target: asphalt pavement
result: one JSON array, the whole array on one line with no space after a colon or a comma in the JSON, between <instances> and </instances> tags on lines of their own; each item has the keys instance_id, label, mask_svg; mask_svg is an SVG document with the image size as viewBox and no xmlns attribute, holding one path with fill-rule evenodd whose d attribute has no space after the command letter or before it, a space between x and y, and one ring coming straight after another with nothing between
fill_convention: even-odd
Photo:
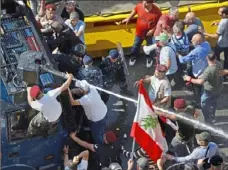
<instances>
[{"instance_id":1,"label":"asphalt pavement","mask_svg":"<svg viewBox=\"0 0 228 170\"><path fill-rule=\"evenodd\" d=\"M111 97L108 103L108 117L107 128L110 129L116 129L116 128L120 129L120 133L123 137L123 134L127 134L128 138L125 143L125 148L131 151L132 142L132 138L129 137L131 127L135 114L136 110L136 106L134 103L130 102L111 96ZM135 5L138 1L120 0L122 1L109 1L111 0L103 1L93 1L77 0L80 7L85 14L85 15L89 15L99 13L108 13L120 11L128 11L132 10ZM152 75L154 71L154 67L150 68L146 68L146 58L142 56L137 61L136 65L133 67L128 67L130 75L128 77L128 86L130 90L134 93L134 99L137 99L137 89L133 85L136 80L138 80L146 75ZM211 125L215 128L221 129L228 134L228 104L227 100L228 96L228 84L224 82L224 89L222 94L218 102L218 107L216 113L216 121L214 125ZM218 136L217 134L213 134L213 141L219 145L221 151L228 159L228 141L223 138ZM187 100L194 100L194 94L190 91L180 91L173 91L173 97L181 97ZM196 3L205 3L205 1L180 1L181 6L190 2L191 4ZM171 6L167 3L160 2L158 5L162 7L169 7ZM120 90L118 86L114 86L113 91L119 94ZM127 159L124 159L123 163L125 168Z\"/></svg>"},{"instance_id":2,"label":"asphalt pavement","mask_svg":"<svg viewBox=\"0 0 228 170\"><path fill-rule=\"evenodd\" d=\"M132 147L132 138L128 136L130 133L131 127L136 111L136 106L134 103L120 99L112 95L108 103L108 114L107 129L114 129L118 128L122 137L125 133L128 137L125 143L125 146L130 152ZM128 67L130 75L128 77L128 86L130 90L134 93L133 99L137 100L137 88L133 86L134 82L142 78L146 75L152 75L154 72L154 66L151 68L146 68L146 58L142 55L137 61L136 65L132 67ZM228 84L224 82L224 89L222 95L219 100L217 109L216 114L216 121L213 127L220 129L224 131L228 134L228 105L227 101L228 95ZM212 134L213 136L213 141L219 145L221 151L228 159L228 143L227 139L221 137L216 134ZM187 100L194 100L194 94L190 91L184 90L186 91L180 90L182 91L172 91L173 97L179 97L183 98ZM120 95L120 90L117 85L111 90ZM123 158L124 162L128 161ZM126 165L124 163L124 168ZM128 57L127 60L128 62Z\"/></svg>"}]
</instances>

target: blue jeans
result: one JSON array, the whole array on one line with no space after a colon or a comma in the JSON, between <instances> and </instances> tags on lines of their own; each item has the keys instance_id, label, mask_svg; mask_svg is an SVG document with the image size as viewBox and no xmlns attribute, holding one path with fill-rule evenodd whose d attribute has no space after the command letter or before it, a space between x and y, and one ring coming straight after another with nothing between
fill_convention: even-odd
<instances>
[{"instance_id":1,"label":"blue jeans","mask_svg":"<svg viewBox=\"0 0 228 170\"><path fill-rule=\"evenodd\" d=\"M92 136L94 140L95 144L103 144L104 142L104 138L103 140L104 134L104 133L106 122L106 116L101 120L96 122L92 122L91 120L91 130Z\"/></svg>"},{"instance_id":2,"label":"blue jeans","mask_svg":"<svg viewBox=\"0 0 228 170\"><path fill-rule=\"evenodd\" d=\"M140 48L144 40L144 39L140 38L142 37L135 36L134 43L132 47L131 52L132 57L136 58L136 57L140 55ZM146 37L147 46L148 45L152 45L153 43L153 37ZM149 55L150 56L147 56L152 58L153 56L153 52L154 54L153 50Z\"/></svg>"},{"instance_id":3,"label":"blue jeans","mask_svg":"<svg viewBox=\"0 0 228 170\"><path fill-rule=\"evenodd\" d=\"M217 106L217 103L220 96L220 94L215 94L209 91L204 90L202 95L201 98L201 106L202 110L205 120L205 122L211 122L212 119L214 119Z\"/></svg>"}]
</instances>

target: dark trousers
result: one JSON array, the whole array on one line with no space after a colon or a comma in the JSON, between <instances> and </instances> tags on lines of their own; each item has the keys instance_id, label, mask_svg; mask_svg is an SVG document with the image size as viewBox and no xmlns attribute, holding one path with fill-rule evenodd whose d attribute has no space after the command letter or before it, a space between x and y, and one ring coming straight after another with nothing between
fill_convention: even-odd
<instances>
[{"instance_id":1,"label":"dark trousers","mask_svg":"<svg viewBox=\"0 0 228 170\"><path fill-rule=\"evenodd\" d=\"M142 37L135 36L134 43L131 50L131 56L135 58L137 58L140 54L140 48L144 40L144 39L140 38ZM152 45L153 43L153 37L146 37L147 46L148 45ZM155 52L153 51L146 57L152 58L154 56Z\"/></svg>"},{"instance_id":2,"label":"dark trousers","mask_svg":"<svg viewBox=\"0 0 228 170\"><path fill-rule=\"evenodd\" d=\"M205 89L201 97L201 106L204 117L206 122L210 122L214 119L216 111L218 100L220 96L220 94L216 94L206 90Z\"/></svg>"},{"instance_id":3,"label":"dark trousers","mask_svg":"<svg viewBox=\"0 0 228 170\"><path fill-rule=\"evenodd\" d=\"M224 52L224 69L228 69L228 47L220 47L217 45L214 50L216 56L218 61L220 61L220 56L221 52Z\"/></svg>"},{"instance_id":4,"label":"dark trousers","mask_svg":"<svg viewBox=\"0 0 228 170\"><path fill-rule=\"evenodd\" d=\"M106 122L106 115L104 118L96 122L91 121L91 130L92 136L94 140L95 143L98 144L103 144L104 142L104 138L103 140L104 134L104 133Z\"/></svg>"}]
</instances>

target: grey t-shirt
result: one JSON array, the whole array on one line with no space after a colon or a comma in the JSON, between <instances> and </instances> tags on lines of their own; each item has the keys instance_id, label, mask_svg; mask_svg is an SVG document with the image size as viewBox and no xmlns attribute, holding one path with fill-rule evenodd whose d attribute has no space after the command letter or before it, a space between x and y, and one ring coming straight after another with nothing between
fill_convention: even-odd
<instances>
[{"instance_id":1,"label":"grey t-shirt","mask_svg":"<svg viewBox=\"0 0 228 170\"><path fill-rule=\"evenodd\" d=\"M216 61L216 65L212 65L207 67L203 73L201 77L200 75L200 79L203 79L205 81L204 84L204 89L211 92L216 93L220 93L222 91L223 87L223 79L220 75L219 77L219 70L221 70L223 69L222 64L218 61Z\"/></svg>"},{"instance_id":2,"label":"grey t-shirt","mask_svg":"<svg viewBox=\"0 0 228 170\"><path fill-rule=\"evenodd\" d=\"M223 18L225 19L222 19L219 23L217 31L217 33L219 36L217 43L219 47L228 47L228 18Z\"/></svg>"}]
</instances>

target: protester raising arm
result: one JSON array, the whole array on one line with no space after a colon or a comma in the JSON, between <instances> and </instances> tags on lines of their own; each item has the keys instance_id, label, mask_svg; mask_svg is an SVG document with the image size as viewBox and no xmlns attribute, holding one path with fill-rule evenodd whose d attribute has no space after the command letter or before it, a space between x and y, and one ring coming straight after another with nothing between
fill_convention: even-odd
<instances>
[{"instance_id":1,"label":"protester raising arm","mask_svg":"<svg viewBox=\"0 0 228 170\"><path fill-rule=\"evenodd\" d=\"M91 150L89 151L95 152L94 145L94 144L89 143L85 141L84 141L77 137L75 132L72 132L70 135L70 136L76 143L85 148Z\"/></svg>"},{"instance_id":2,"label":"protester raising arm","mask_svg":"<svg viewBox=\"0 0 228 170\"><path fill-rule=\"evenodd\" d=\"M151 83L151 76L146 76L145 79L141 79L141 80L137 81L134 83L135 84L133 85L138 87L140 82L141 81L144 83Z\"/></svg>"}]
</instances>

